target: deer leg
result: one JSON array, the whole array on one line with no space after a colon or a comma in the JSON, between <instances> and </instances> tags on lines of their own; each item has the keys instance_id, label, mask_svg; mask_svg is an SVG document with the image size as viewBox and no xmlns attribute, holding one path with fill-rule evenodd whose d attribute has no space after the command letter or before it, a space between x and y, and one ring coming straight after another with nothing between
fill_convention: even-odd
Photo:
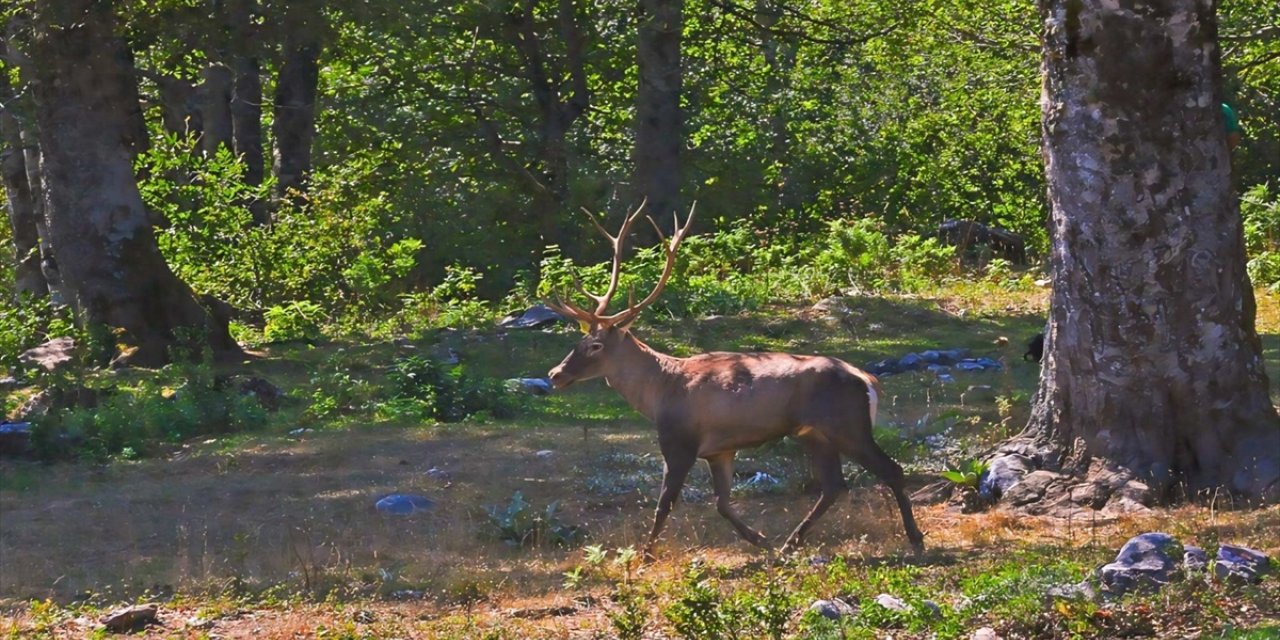
<instances>
[{"instance_id":1,"label":"deer leg","mask_svg":"<svg viewBox=\"0 0 1280 640\"><path fill-rule=\"evenodd\" d=\"M805 535L815 523L836 501L839 497L848 491L842 473L839 453L834 449L821 443L803 441L809 450L813 472L820 484L821 492L819 499L804 519L790 535L782 549L784 553L801 545Z\"/></svg>"},{"instance_id":2,"label":"deer leg","mask_svg":"<svg viewBox=\"0 0 1280 640\"><path fill-rule=\"evenodd\" d=\"M667 518L675 502L678 498L688 474L696 460L694 454L664 454L664 471L663 482L653 524L644 553L646 560L650 560L654 557L652 553L659 535L665 526Z\"/></svg>"},{"instance_id":3,"label":"deer leg","mask_svg":"<svg viewBox=\"0 0 1280 640\"><path fill-rule=\"evenodd\" d=\"M881 479L893 492L901 513L906 533L916 555L922 555L924 550L923 535L915 521L910 500L906 493L903 469L878 446L871 438L867 437L865 442L854 450L846 452L865 468Z\"/></svg>"},{"instance_id":4,"label":"deer leg","mask_svg":"<svg viewBox=\"0 0 1280 640\"><path fill-rule=\"evenodd\" d=\"M743 539L756 546L764 548L768 548L767 538L759 532L752 529L741 520L733 509L731 501L731 492L734 451L707 458L712 478L718 512L731 523Z\"/></svg>"}]
</instances>

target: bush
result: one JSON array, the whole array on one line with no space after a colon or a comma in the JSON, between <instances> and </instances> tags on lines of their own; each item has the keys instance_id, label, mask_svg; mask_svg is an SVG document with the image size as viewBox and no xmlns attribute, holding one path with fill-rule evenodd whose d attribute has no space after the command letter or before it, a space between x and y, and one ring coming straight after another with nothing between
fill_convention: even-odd
<instances>
[{"instance_id":1,"label":"bush","mask_svg":"<svg viewBox=\"0 0 1280 640\"><path fill-rule=\"evenodd\" d=\"M264 315L266 323L263 332L263 337L269 342L305 341L311 343L318 342L322 337L320 324L324 317L324 311L317 303L305 301L295 301L283 306L274 306L266 310Z\"/></svg>"},{"instance_id":2,"label":"bush","mask_svg":"<svg viewBox=\"0 0 1280 640\"><path fill-rule=\"evenodd\" d=\"M437 361L419 356L411 356L395 363L388 375L392 390L392 397L383 407L391 415L409 416L445 422L457 422L482 414L501 419L510 419L518 413L523 397L500 380L479 377L468 374L464 365L446 365Z\"/></svg>"}]
</instances>

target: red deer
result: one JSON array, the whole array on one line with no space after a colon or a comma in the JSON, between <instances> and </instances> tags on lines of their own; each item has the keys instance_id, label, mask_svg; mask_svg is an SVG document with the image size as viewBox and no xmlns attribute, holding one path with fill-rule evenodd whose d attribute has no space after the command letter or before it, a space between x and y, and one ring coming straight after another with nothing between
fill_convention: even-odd
<instances>
[{"instance_id":1,"label":"red deer","mask_svg":"<svg viewBox=\"0 0 1280 640\"><path fill-rule=\"evenodd\" d=\"M578 306L564 297L547 305L582 324L586 335L549 375L553 388L560 391L573 383L601 377L636 410L655 424L665 465L662 487L645 552L649 559L667 518L697 457L708 461L718 510L747 542L767 549L766 537L743 522L732 507L730 495L735 452L790 436L800 442L811 459L812 469L821 487L821 497L784 543L783 552L797 546L819 517L847 490L841 468L841 455L851 458L880 478L894 492L908 538L916 554L923 553L923 536L915 522L905 488L902 468L877 445L872 436L879 384L875 377L836 358L778 353L708 353L687 358L672 357L652 349L629 331L642 310L656 300L673 272L678 247L689 231L693 210L682 227L677 219L671 238L657 230L665 252L665 265L655 289L639 303L607 316L605 312L618 288L625 239L643 206L627 216L617 236L611 235L591 216L594 225L613 245L611 281L603 295L588 293L578 282L578 290L596 303L594 312Z\"/></svg>"}]
</instances>

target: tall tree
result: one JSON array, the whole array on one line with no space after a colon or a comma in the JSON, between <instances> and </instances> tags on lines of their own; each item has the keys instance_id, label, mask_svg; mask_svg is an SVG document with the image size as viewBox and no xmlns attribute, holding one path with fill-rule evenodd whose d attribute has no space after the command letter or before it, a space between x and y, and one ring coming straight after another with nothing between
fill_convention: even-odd
<instances>
[{"instance_id":1,"label":"tall tree","mask_svg":"<svg viewBox=\"0 0 1280 640\"><path fill-rule=\"evenodd\" d=\"M199 304L189 288L172 273L161 254L135 182L132 159L141 142L136 139L136 77L126 48L115 34L113 3L99 0L47 0L35 4L31 58L34 66L34 93L42 156L46 227L63 278L84 321L122 328L137 347L124 361L148 366L166 361L182 330L203 333L216 353L239 353L239 348L229 336L225 322L217 320Z\"/></svg>"},{"instance_id":2,"label":"tall tree","mask_svg":"<svg viewBox=\"0 0 1280 640\"><path fill-rule=\"evenodd\" d=\"M325 27L322 0L295 0L286 4L280 27L283 39L282 60L276 83L273 130L275 141L273 171L277 181L277 197L306 194L308 179L312 169L312 147L315 136L315 118L319 73L319 59Z\"/></svg>"},{"instance_id":3,"label":"tall tree","mask_svg":"<svg viewBox=\"0 0 1280 640\"><path fill-rule=\"evenodd\" d=\"M244 180L246 184L255 187L261 185L265 176L262 130L262 91L259 55L259 30L255 19L258 9L256 0L228 0L225 9L230 39L231 67L233 77L230 105L233 149L245 166ZM248 204L256 224L263 224L270 221L265 202L256 200Z\"/></svg>"},{"instance_id":4,"label":"tall tree","mask_svg":"<svg viewBox=\"0 0 1280 640\"><path fill-rule=\"evenodd\" d=\"M1042 111L1045 162L1051 208L1051 269L1054 285L1043 371L1032 418L1017 443L1063 476L1046 498L1098 507L1115 500L1147 503L1218 487L1256 498L1280 498L1280 426L1269 398L1243 252L1242 225L1232 188L1222 115L1217 22L1212 5L1194 0L1139 0L1121 5L1100 0L1040 0L1045 27Z\"/></svg>"},{"instance_id":5,"label":"tall tree","mask_svg":"<svg viewBox=\"0 0 1280 640\"><path fill-rule=\"evenodd\" d=\"M637 99L634 160L636 189L647 201L649 210L660 220L668 218L680 208L681 164L681 149L684 143L683 116L680 104L683 80L681 58L681 40L683 25L683 0L642 0L640 4L643 14L638 31L637 52L639 81Z\"/></svg>"},{"instance_id":6,"label":"tall tree","mask_svg":"<svg viewBox=\"0 0 1280 640\"><path fill-rule=\"evenodd\" d=\"M19 294L45 295L49 290L40 266L41 258L39 249L38 216L34 194L29 182L23 141L17 111L18 98L11 84L7 68L0 65L0 176L3 180L9 211L9 218L14 245L16 265L15 289ZM0 59L7 58L7 44L0 38Z\"/></svg>"}]
</instances>

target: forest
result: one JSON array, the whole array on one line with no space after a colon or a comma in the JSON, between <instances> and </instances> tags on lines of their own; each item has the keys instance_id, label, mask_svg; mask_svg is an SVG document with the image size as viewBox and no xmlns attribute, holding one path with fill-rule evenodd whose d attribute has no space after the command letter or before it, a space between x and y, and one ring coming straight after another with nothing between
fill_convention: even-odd
<instances>
[{"instance_id":1,"label":"forest","mask_svg":"<svg viewBox=\"0 0 1280 640\"><path fill-rule=\"evenodd\" d=\"M1136 637L1270 638L1280 634L1280 420L1275 411L1280 363L1280 5L1271 0L991 0L403 0L14 0L0 7L0 170L9 225L0 225L0 377L0 637L67 638L128 631L152 637L1091 638ZM880 378L851 383L870 398L870 419L854 419L861 448L844 448L799 417L758 448L711 449L751 426L707 427L710 399L679 404L709 440L675 447L676 384L623 375L618 334L664 373L742 352L722 386L743 423L768 412L742 398L776 374L765 359L831 356ZM792 372L773 407L830 401ZM1159 554L1159 576L1110 570L1137 553ZM611 359L567 389L590 348Z\"/></svg>"}]
</instances>

